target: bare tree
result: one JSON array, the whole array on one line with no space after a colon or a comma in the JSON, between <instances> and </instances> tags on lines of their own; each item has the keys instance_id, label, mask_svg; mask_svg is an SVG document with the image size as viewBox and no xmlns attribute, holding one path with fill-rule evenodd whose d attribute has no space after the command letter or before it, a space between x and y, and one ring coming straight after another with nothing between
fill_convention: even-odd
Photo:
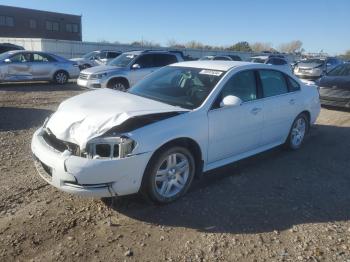
<instances>
[{"instance_id":1,"label":"bare tree","mask_svg":"<svg viewBox=\"0 0 350 262\"><path fill-rule=\"evenodd\" d=\"M295 40L290 42L281 44L278 48L279 51L281 52L292 53L301 52L303 43L299 40Z\"/></svg>"},{"instance_id":2,"label":"bare tree","mask_svg":"<svg viewBox=\"0 0 350 262\"><path fill-rule=\"evenodd\" d=\"M186 48L199 49L203 49L204 47L204 45L200 42L192 40L192 41L186 43L185 46Z\"/></svg>"},{"instance_id":3,"label":"bare tree","mask_svg":"<svg viewBox=\"0 0 350 262\"><path fill-rule=\"evenodd\" d=\"M185 45L181 43L179 43L175 40L173 39L171 39L167 41L167 46L173 48L185 48Z\"/></svg>"},{"instance_id":4,"label":"bare tree","mask_svg":"<svg viewBox=\"0 0 350 262\"><path fill-rule=\"evenodd\" d=\"M261 42L256 42L252 44L250 44L251 49L256 52L269 51L273 50L272 49L272 43L266 42L267 43Z\"/></svg>"}]
</instances>

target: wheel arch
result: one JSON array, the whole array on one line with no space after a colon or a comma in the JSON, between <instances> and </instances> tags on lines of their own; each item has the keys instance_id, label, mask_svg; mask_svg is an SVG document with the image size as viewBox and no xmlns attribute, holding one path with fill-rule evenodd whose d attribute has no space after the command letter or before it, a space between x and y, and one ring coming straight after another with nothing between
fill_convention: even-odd
<instances>
[{"instance_id":1,"label":"wheel arch","mask_svg":"<svg viewBox=\"0 0 350 262\"><path fill-rule=\"evenodd\" d=\"M70 75L68 71L64 69L60 68L60 69L55 70L52 76L53 80L55 76L58 72L63 72L67 74L68 76L68 80L70 77Z\"/></svg>"},{"instance_id":2,"label":"wheel arch","mask_svg":"<svg viewBox=\"0 0 350 262\"><path fill-rule=\"evenodd\" d=\"M311 115L310 111L306 110L305 110L301 112L300 112L297 117L302 114L306 115L308 122L308 126L312 125L311 124Z\"/></svg>"},{"instance_id":3,"label":"wheel arch","mask_svg":"<svg viewBox=\"0 0 350 262\"><path fill-rule=\"evenodd\" d=\"M186 148L192 153L195 160L196 168L195 177L200 177L202 173L203 169L203 162L204 164L202 151L200 146L194 139L187 137L180 137L168 141L163 144L154 151L149 161L145 170L146 172L150 166L155 159L158 154L163 151L170 147L175 146L181 146Z\"/></svg>"},{"instance_id":4,"label":"wheel arch","mask_svg":"<svg viewBox=\"0 0 350 262\"><path fill-rule=\"evenodd\" d=\"M119 76L113 76L109 78L106 84L107 88L109 86L112 81L119 80L124 81L128 86L129 87L130 87L130 83L128 79L126 79L128 78L122 75L117 75Z\"/></svg>"}]
</instances>

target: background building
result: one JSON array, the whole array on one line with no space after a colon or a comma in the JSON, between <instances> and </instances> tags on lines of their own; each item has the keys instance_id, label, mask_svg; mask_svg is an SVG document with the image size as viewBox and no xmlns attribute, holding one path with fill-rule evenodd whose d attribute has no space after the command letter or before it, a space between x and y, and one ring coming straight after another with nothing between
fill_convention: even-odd
<instances>
[{"instance_id":1,"label":"background building","mask_svg":"<svg viewBox=\"0 0 350 262\"><path fill-rule=\"evenodd\" d=\"M82 41L81 24L81 16L75 15L44 11L0 5L0 37L27 38L41 38L48 39L69 40Z\"/></svg>"}]
</instances>

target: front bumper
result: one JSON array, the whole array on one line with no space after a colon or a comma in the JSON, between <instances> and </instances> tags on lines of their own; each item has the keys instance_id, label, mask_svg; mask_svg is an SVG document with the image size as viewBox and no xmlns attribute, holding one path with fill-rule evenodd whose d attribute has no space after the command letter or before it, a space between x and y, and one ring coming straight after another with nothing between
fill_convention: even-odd
<instances>
[{"instance_id":1,"label":"front bumper","mask_svg":"<svg viewBox=\"0 0 350 262\"><path fill-rule=\"evenodd\" d=\"M105 87L104 82L99 79L84 79L78 78L77 80L77 84L80 86L91 89L99 89Z\"/></svg>"},{"instance_id":2,"label":"front bumper","mask_svg":"<svg viewBox=\"0 0 350 262\"><path fill-rule=\"evenodd\" d=\"M82 196L97 197L108 197L116 195L127 195L139 192L144 171L152 154L151 152L136 155L120 159L89 159L73 155L68 151L60 152L48 145L42 136L43 131L41 128L34 133L31 146L35 161L35 165L40 176L48 183L62 191Z\"/></svg>"}]
</instances>

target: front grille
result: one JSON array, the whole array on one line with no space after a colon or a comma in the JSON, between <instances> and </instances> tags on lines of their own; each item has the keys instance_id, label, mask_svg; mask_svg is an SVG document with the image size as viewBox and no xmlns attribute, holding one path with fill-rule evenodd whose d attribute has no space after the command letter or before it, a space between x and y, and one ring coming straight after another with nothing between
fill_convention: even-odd
<instances>
[{"instance_id":1,"label":"front grille","mask_svg":"<svg viewBox=\"0 0 350 262\"><path fill-rule=\"evenodd\" d=\"M65 152L63 151L67 150L71 151L74 155L80 155L80 150L79 146L73 143L67 142L57 139L55 135L50 132L44 131L43 136L43 138L47 144L56 150L60 152Z\"/></svg>"},{"instance_id":2,"label":"front grille","mask_svg":"<svg viewBox=\"0 0 350 262\"><path fill-rule=\"evenodd\" d=\"M80 73L79 76L80 79L88 79L89 75L88 74Z\"/></svg>"}]
</instances>

